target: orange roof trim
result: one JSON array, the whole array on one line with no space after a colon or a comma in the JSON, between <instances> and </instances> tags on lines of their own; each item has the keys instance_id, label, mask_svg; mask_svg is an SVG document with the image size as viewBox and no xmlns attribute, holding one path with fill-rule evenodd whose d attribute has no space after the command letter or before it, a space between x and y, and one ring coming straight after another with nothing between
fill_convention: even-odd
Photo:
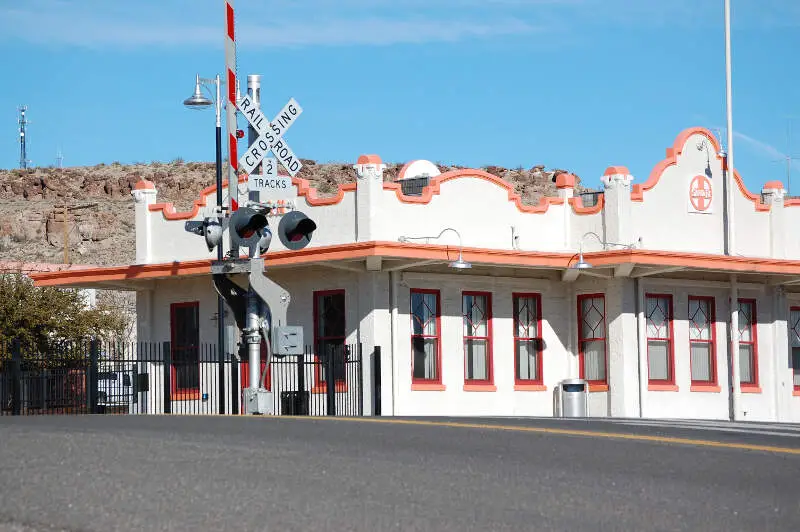
<instances>
[{"instance_id":1,"label":"orange roof trim","mask_svg":"<svg viewBox=\"0 0 800 532\"><path fill-rule=\"evenodd\" d=\"M430 179L429 184L423 188L421 196L410 196L404 195L400 184L395 182L384 182L383 186L384 190L393 190L400 201L404 203L419 204L428 204L434 195L440 195L440 184L455 179L469 177L481 179L492 183L506 190L508 194L508 201L514 202L520 212L541 214L547 212L550 205L563 205L565 199L545 196L540 198L538 205L524 205L521 200L521 196L514 191L514 187L506 181L485 171L476 169L459 169L446 172ZM594 214L600 210L592 208L591 211L582 209L580 203L576 204L570 201L576 214ZM602 203L598 202L601 208Z\"/></svg>"},{"instance_id":2,"label":"orange roof trim","mask_svg":"<svg viewBox=\"0 0 800 532\"><path fill-rule=\"evenodd\" d=\"M561 173L556 176L555 187L559 189L570 188L575 188L576 180L575 175L568 173Z\"/></svg>"},{"instance_id":3,"label":"orange roof trim","mask_svg":"<svg viewBox=\"0 0 800 532\"><path fill-rule=\"evenodd\" d=\"M645 183L632 185L631 200L639 202L643 201L644 192L653 188L658 182L665 171L670 167L677 164L677 159L691 136L698 134L705 136L714 146L716 160L722 160L719 154L721 147L718 141L711 131L702 127L693 127L682 131L676 138L672 147L666 149L666 158L658 163L653 169ZM761 197L748 191L739 173L734 168L734 180L743 196L748 200L753 202L756 211L765 212L770 210L770 206L761 202ZM784 205L800 205L800 200L789 200Z\"/></svg>"},{"instance_id":4,"label":"orange roof trim","mask_svg":"<svg viewBox=\"0 0 800 532\"><path fill-rule=\"evenodd\" d=\"M768 274L800 275L800 261L741 257L706 254L642 250L612 250L584 253L585 257L596 266L614 266L622 264L632 264L648 266L681 266L691 269L763 273ZM458 246L373 241L368 242L307 248L301 250L273 252L265 256L269 267L309 265L339 260L357 260L372 256L402 259L452 261L458 257ZM58 286L99 284L105 282L142 280L210 274L211 259L155 264L91 268L37 273L30 275L37 286ZM479 248L463 248L462 253L465 260L477 264L501 266L559 269L566 269L575 258L576 254L560 252L525 252Z\"/></svg>"},{"instance_id":5,"label":"orange roof trim","mask_svg":"<svg viewBox=\"0 0 800 532\"><path fill-rule=\"evenodd\" d=\"M155 189L155 185L152 181L142 178L135 185L134 190L151 190Z\"/></svg>"},{"instance_id":6,"label":"orange roof trim","mask_svg":"<svg viewBox=\"0 0 800 532\"><path fill-rule=\"evenodd\" d=\"M367 154L359 156L357 160L357 164L374 164L378 165L383 163L380 156L375 154Z\"/></svg>"}]
</instances>

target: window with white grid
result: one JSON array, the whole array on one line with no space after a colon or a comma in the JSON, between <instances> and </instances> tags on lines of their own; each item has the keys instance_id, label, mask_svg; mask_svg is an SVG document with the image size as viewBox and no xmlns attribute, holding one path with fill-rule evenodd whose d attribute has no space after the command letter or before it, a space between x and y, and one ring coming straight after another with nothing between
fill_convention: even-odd
<instances>
[{"instance_id":1,"label":"window with white grid","mask_svg":"<svg viewBox=\"0 0 800 532\"><path fill-rule=\"evenodd\" d=\"M578 295L579 323L578 329L579 337L579 352L581 377L593 383L607 383L606 366L605 300L603 294Z\"/></svg>"},{"instance_id":2,"label":"window with white grid","mask_svg":"<svg viewBox=\"0 0 800 532\"><path fill-rule=\"evenodd\" d=\"M756 305L755 300L749 299L739 299L738 331L740 383L743 385L758 386L758 364L756 318Z\"/></svg>"},{"instance_id":3,"label":"window with white grid","mask_svg":"<svg viewBox=\"0 0 800 532\"><path fill-rule=\"evenodd\" d=\"M716 384L715 342L714 325L715 321L714 310L714 299L710 297L700 297L690 296L688 304L689 338L691 382L699 384Z\"/></svg>"},{"instance_id":4,"label":"window with white grid","mask_svg":"<svg viewBox=\"0 0 800 532\"><path fill-rule=\"evenodd\" d=\"M789 332L790 334L791 348L793 379L793 386L795 390L800 390L800 307L791 307L790 312Z\"/></svg>"},{"instance_id":5,"label":"window with white grid","mask_svg":"<svg viewBox=\"0 0 800 532\"><path fill-rule=\"evenodd\" d=\"M493 383L491 344L491 301L489 293L464 292L462 299L462 309L465 367L465 383Z\"/></svg>"},{"instance_id":6,"label":"window with white grid","mask_svg":"<svg viewBox=\"0 0 800 532\"><path fill-rule=\"evenodd\" d=\"M541 302L539 294L513 294L513 312L515 363L515 383L542 383L541 335L540 328L540 314Z\"/></svg>"},{"instance_id":7,"label":"window with white grid","mask_svg":"<svg viewBox=\"0 0 800 532\"><path fill-rule=\"evenodd\" d=\"M439 330L440 313L439 308L439 290L411 289L411 313L412 373L413 382L428 382L441 383L440 339Z\"/></svg>"},{"instance_id":8,"label":"window with white grid","mask_svg":"<svg viewBox=\"0 0 800 532\"><path fill-rule=\"evenodd\" d=\"M647 294L646 299L646 321L649 382L654 383L674 383L672 332L672 295L653 295Z\"/></svg>"}]
</instances>

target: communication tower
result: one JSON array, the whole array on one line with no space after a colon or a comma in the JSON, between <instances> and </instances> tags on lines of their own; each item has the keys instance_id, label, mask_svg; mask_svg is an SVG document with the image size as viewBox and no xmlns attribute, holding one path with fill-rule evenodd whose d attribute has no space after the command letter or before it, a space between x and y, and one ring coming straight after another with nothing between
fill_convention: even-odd
<instances>
[{"instance_id":1,"label":"communication tower","mask_svg":"<svg viewBox=\"0 0 800 532\"><path fill-rule=\"evenodd\" d=\"M27 134L26 129L27 121L26 116L27 106L24 105L18 108L19 114L19 130L20 152L20 169L27 169L30 162L27 157Z\"/></svg>"}]
</instances>

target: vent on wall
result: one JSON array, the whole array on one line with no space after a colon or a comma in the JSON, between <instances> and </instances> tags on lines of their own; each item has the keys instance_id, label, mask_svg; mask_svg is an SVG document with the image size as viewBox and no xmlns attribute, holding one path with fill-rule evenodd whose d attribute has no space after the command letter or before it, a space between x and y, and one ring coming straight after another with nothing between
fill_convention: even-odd
<instances>
[{"instance_id":1,"label":"vent on wall","mask_svg":"<svg viewBox=\"0 0 800 532\"><path fill-rule=\"evenodd\" d=\"M404 195L415 196L421 196L425 187L429 185L430 179L437 176L441 173L438 167L432 162L425 160L415 160L408 163L400 170L397 181L401 185L401 189Z\"/></svg>"},{"instance_id":2,"label":"vent on wall","mask_svg":"<svg viewBox=\"0 0 800 532\"><path fill-rule=\"evenodd\" d=\"M409 196L421 196L424 188L429 184L430 177L426 175L415 177L402 179L398 181L400 182L403 194Z\"/></svg>"},{"instance_id":3,"label":"vent on wall","mask_svg":"<svg viewBox=\"0 0 800 532\"><path fill-rule=\"evenodd\" d=\"M598 201L598 197L604 193L601 191L590 191L580 193L581 198L583 207L592 207L596 206Z\"/></svg>"}]
</instances>

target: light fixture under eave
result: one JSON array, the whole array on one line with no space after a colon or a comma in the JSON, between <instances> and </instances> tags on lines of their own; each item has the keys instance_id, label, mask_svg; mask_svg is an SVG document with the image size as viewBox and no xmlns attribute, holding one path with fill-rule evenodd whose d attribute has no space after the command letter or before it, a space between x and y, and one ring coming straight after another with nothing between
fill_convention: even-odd
<instances>
[{"instance_id":1,"label":"light fixture under eave","mask_svg":"<svg viewBox=\"0 0 800 532\"><path fill-rule=\"evenodd\" d=\"M198 74L196 81L196 85L194 93L192 96L184 100L183 104L187 107L195 109L200 109L205 108L211 106L214 102L210 99L203 95L200 85L200 80Z\"/></svg>"},{"instance_id":2,"label":"light fixture under eave","mask_svg":"<svg viewBox=\"0 0 800 532\"><path fill-rule=\"evenodd\" d=\"M572 269L576 269L580 270L585 269L589 269L593 267L591 263L587 262L584 258L582 252L579 254L579 258L578 260L575 264L571 266Z\"/></svg>"},{"instance_id":3,"label":"light fixture under eave","mask_svg":"<svg viewBox=\"0 0 800 532\"><path fill-rule=\"evenodd\" d=\"M449 263L449 268L460 269L468 269L472 267L471 263L464 261L461 251L457 260Z\"/></svg>"}]
</instances>

